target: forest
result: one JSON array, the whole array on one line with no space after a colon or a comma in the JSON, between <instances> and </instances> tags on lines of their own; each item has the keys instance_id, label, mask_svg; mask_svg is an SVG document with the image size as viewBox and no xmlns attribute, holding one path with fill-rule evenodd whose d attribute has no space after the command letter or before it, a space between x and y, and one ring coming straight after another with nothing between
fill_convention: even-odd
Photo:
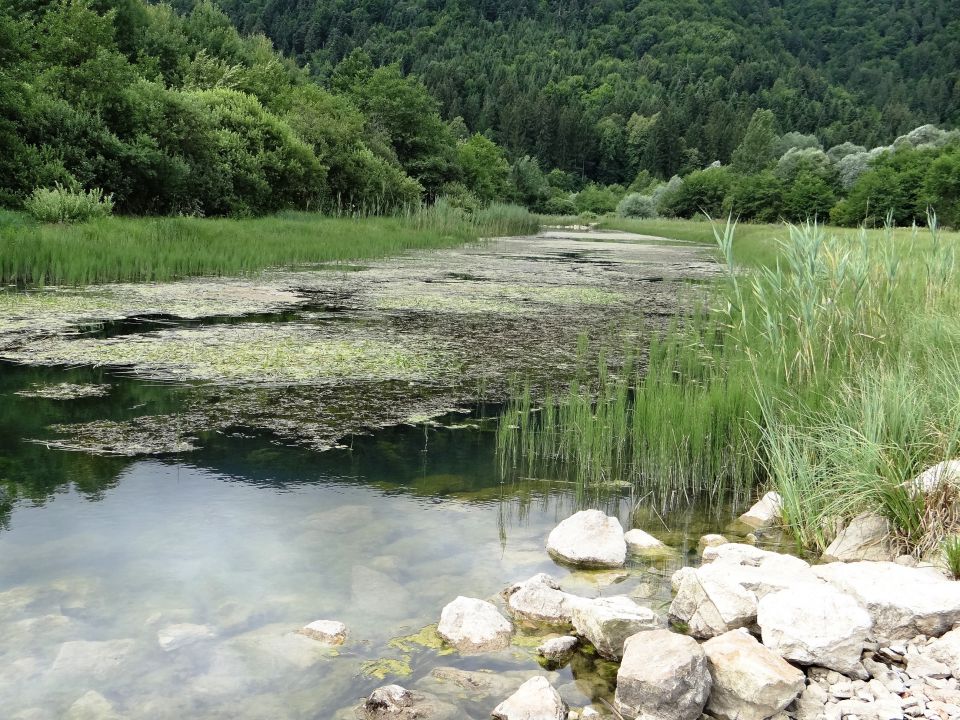
<instances>
[{"instance_id":1,"label":"forest","mask_svg":"<svg viewBox=\"0 0 960 720\"><path fill-rule=\"evenodd\" d=\"M64 219L67 196L94 212L148 215L257 216L290 209L345 214L389 214L443 197L467 214L494 201L516 203L550 216L616 213L626 217L734 216L759 221L821 219L844 225L925 222L931 209L946 225L960 225L960 135L953 129L960 118L960 13L951 3L915 1L884 12L868 12L863 0L828 5L712 2L498 3L238 3L147 4L141 0L4 0L0 29L0 205L26 208L40 219Z\"/></svg>"}]
</instances>

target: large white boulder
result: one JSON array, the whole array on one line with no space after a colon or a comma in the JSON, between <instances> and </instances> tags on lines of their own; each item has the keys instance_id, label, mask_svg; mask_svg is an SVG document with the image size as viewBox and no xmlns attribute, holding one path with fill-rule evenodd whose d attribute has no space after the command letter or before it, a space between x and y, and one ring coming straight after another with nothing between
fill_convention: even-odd
<instances>
[{"instance_id":1,"label":"large white boulder","mask_svg":"<svg viewBox=\"0 0 960 720\"><path fill-rule=\"evenodd\" d=\"M960 486L960 460L947 460L926 469L909 482L909 486L916 491L927 494L937 489L943 483L947 483Z\"/></svg>"},{"instance_id":2,"label":"large white boulder","mask_svg":"<svg viewBox=\"0 0 960 720\"><path fill-rule=\"evenodd\" d=\"M585 510L576 513L556 526L550 534L547 541L547 549L550 554L561 561L574 565L588 567L619 567L625 564L627 548L623 529L618 519L608 516L598 510Z\"/></svg>"},{"instance_id":3,"label":"large white boulder","mask_svg":"<svg viewBox=\"0 0 960 720\"><path fill-rule=\"evenodd\" d=\"M755 593L746 589L723 573L708 570L711 566L705 566L698 569L684 568L673 576L678 589L669 609L669 617L686 625L689 633L696 638L709 638L737 628L750 626L756 620L757 600Z\"/></svg>"},{"instance_id":4,"label":"large white boulder","mask_svg":"<svg viewBox=\"0 0 960 720\"><path fill-rule=\"evenodd\" d=\"M641 631L655 629L662 625L661 620L654 611L637 603L625 596L615 596L596 599L578 606L573 611L572 620L575 631L594 645L601 656L613 660L619 660L623 653L623 644L627 638Z\"/></svg>"},{"instance_id":5,"label":"large white boulder","mask_svg":"<svg viewBox=\"0 0 960 720\"><path fill-rule=\"evenodd\" d=\"M501 649L508 646L513 632L513 625L509 620L502 616L493 604L479 599L460 596L443 608L437 630L442 638L462 652L478 652Z\"/></svg>"},{"instance_id":6,"label":"large white boulder","mask_svg":"<svg viewBox=\"0 0 960 720\"><path fill-rule=\"evenodd\" d=\"M762 645L745 630L734 630L706 641L703 645L712 678L712 688L706 708L708 714L722 720L763 720L779 713L795 700L805 687L805 677L802 672Z\"/></svg>"},{"instance_id":7,"label":"large white boulder","mask_svg":"<svg viewBox=\"0 0 960 720\"><path fill-rule=\"evenodd\" d=\"M823 560L829 562L839 561L882 560L893 561L897 554L891 542L889 521L883 517L869 512L865 512L853 518L847 526L839 532L834 540L823 553Z\"/></svg>"},{"instance_id":8,"label":"large white boulder","mask_svg":"<svg viewBox=\"0 0 960 720\"><path fill-rule=\"evenodd\" d=\"M526 682L511 696L495 708L492 714L493 720L566 720L568 709L567 705L545 677L541 676L535 676Z\"/></svg>"},{"instance_id":9,"label":"large white boulder","mask_svg":"<svg viewBox=\"0 0 960 720\"><path fill-rule=\"evenodd\" d=\"M869 613L852 597L827 584L808 584L801 593L789 590L766 594L758 603L757 622L761 630L763 644L785 659L806 665L822 666L845 674L854 672L859 664L863 648L873 624Z\"/></svg>"},{"instance_id":10,"label":"large white boulder","mask_svg":"<svg viewBox=\"0 0 960 720\"><path fill-rule=\"evenodd\" d=\"M693 638L663 629L641 632L627 639L624 645L624 656L618 673L615 700L616 709L625 716L656 720L698 720L710 695L711 678L705 653Z\"/></svg>"},{"instance_id":11,"label":"large white boulder","mask_svg":"<svg viewBox=\"0 0 960 720\"><path fill-rule=\"evenodd\" d=\"M704 565L696 569L685 568L674 574L673 583L677 593L670 607L670 616L687 625L691 634L700 638L709 638L740 627L748 627L756 621L757 600L769 593L787 589L795 589L810 583L823 584L805 561L793 556L776 553L740 543L729 543L705 548L703 555Z\"/></svg>"},{"instance_id":12,"label":"large white boulder","mask_svg":"<svg viewBox=\"0 0 960 720\"><path fill-rule=\"evenodd\" d=\"M516 583L505 589L500 595L507 601L508 610L516 616L526 620L557 625L568 625L572 623L572 612L575 607L590 600L562 591L553 577L541 572L525 581Z\"/></svg>"},{"instance_id":13,"label":"large white boulder","mask_svg":"<svg viewBox=\"0 0 960 720\"><path fill-rule=\"evenodd\" d=\"M767 493L746 512L739 517L740 522L755 529L760 529L769 527L779 522L782 508L782 499L779 493L772 491Z\"/></svg>"},{"instance_id":14,"label":"large white boulder","mask_svg":"<svg viewBox=\"0 0 960 720\"><path fill-rule=\"evenodd\" d=\"M948 580L933 568L912 568L889 562L862 561L849 563L833 563L812 568L813 572L841 591L852 595L869 613L874 623L873 636L881 643L909 639L921 634L938 638L960 621L960 583Z\"/></svg>"}]
</instances>

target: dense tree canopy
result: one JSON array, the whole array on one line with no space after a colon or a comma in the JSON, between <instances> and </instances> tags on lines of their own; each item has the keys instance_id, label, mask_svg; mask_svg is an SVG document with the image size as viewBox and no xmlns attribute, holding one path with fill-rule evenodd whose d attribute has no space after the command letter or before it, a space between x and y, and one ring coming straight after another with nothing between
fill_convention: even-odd
<instances>
[{"instance_id":1,"label":"dense tree canopy","mask_svg":"<svg viewBox=\"0 0 960 720\"><path fill-rule=\"evenodd\" d=\"M924 123L960 124L960 5L952 0L900 0L881 4L870 0L602 0L403 0L223 0L223 7L245 32L265 32L285 52L309 64L312 73L324 78L357 47L365 50L377 65L397 62L403 72L420 75L447 118L462 117L470 131L488 133L514 157L535 156L544 168L558 167L603 183L628 183L644 168L665 179L719 161L728 162L758 107L771 110L778 133L814 134L825 148L847 141L870 147Z\"/></svg>"}]
</instances>

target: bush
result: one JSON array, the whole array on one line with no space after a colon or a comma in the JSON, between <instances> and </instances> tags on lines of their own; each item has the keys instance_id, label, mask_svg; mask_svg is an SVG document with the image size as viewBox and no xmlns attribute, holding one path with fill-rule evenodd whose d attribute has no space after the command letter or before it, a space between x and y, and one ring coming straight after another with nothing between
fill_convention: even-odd
<instances>
[{"instance_id":1,"label":"bush","mask_svg":"<svg viewBox=\"0 0 960 720\"><path fill-rule=\"evenodd\" d=\"M652 218L657 216L656 209L653 198L649 195L643 195L639 193L632 193L625 196L618 204L616 210L618 216L632 218Z\"/></svg>"},{"instance_id":2,"label":"bush","mask_svg":"<svg viewBox=\"0 0 960 720\"><path fill-rule=\"evenodd\" d=\"M548 215L566 216L577 214L577 209L572 200L567 197L561 196L557 196L549 199L543 203L539 210Z\"/></svg>"},{"instance_id":3,"label":"bush","mask_svg":"<svg viewBox=\"0 0 960 720\"><path fill-rule=\"evenodd\" d=\"M619 194L615 186L606 186L590 183L574 196L574 203L579 213L589 212L601 214L615 210L619 199Z\"/></svg>"},{"instance_id":4,"label":"bush","mask_svg":"<svg viewBox=\"0 0 960 720\"><path fill-rule=\"evenodd\" d=\"M36 188L25 202L25 209L38 221L52 223L57 222L62 223L83 222L93 219L109 216L113 209L112 194L105 195L101 189L95 188L88 191L69 189L57 182L54 188Z\"/></svg>"},{"instance_id":5,"label":"bush","mask_svg":"<svg viewBox=\"0 0 960 720\"><path fill-rule=\"evenodd\" d=\"M721 167L695 171L688 176L676 191L663 198L662 203L669 214L679 217L691 217L701 212L712 217L719 217L723 212L723 204L732 184L732 178L729 169Z\"/></svg>"},{"instance_id":6,"label":"bush","mask_svg":"<svg viewBox=\"0 0 960 720\"><path fill-rule=\"evenodd\" d=\"M741 219L763 222L776 222L782 214L783 206L784 184L772 171L764 171L760 173L742 176L736 179L731 190L723 202L724 214L730 214Z\"/></svg>"}]
</instances>

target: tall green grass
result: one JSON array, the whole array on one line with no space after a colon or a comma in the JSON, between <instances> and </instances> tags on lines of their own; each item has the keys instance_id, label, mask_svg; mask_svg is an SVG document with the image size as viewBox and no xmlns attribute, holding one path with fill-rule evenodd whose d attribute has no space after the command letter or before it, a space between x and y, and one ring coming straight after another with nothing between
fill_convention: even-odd
<instances>
[{"instance_id":1,"label":"tall green grass","mask_svg":"<svg viewBox=\"0 0 960 720\"><path fill-rule=\"evenodd\" d=\"M74 285L121 281L162 281L191 276L245 275L271 267L291 267L326 262L355 261L392 255L411 250L449 247L485 237L534 233L539 228L535 217L517 206L495 205L468 215L440 201L436 205L388 217L337 218L305 213L291 213L256 219L138 218L111 217L74 225L30 223L13 214L0 215L0 284L39 285L47 284Z\"/></svg>"},{"instance_id":2,"label":"tall green grass","mask_svg":"<svg viewBox=\"0 0 960 720\"><path fill-rule=\"evenodd\" d=\"M960 438L960 296L955 235L943 235L932 216L928 228L839 234L815 224L782 227L764 250L774 258L741 262L740 229L732 223L711 230L726 273L711 299L711 310L687 319L651 345L642 369L621 371L600 364L595 382L581 383L562 397L547 397L541 406L519 394L505 415L500 445L505 462L560 463L585 483L622 479L654 490L664 502L695 495L717 498L742 497L756 482L775 486L784 498L784 520L801 547L822 550L846 520L865 509L888 517L904 547L919 554L936 550L960 522L956 491L947 488L923 498L906 483L924 467L957 454Z\"/></svg>"}]
</instances>

